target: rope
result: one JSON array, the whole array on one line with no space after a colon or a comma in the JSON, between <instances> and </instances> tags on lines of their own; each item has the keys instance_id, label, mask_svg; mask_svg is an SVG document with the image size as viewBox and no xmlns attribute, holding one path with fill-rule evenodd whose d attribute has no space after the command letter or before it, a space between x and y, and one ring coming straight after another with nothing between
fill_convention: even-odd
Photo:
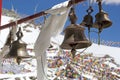
<instances>
[{"instance_id":1,"label":"rope","mask_svg":"<svg viewBox=\"0 0 120 80\"><path fill-rule=\"evenodd\" d=\"M100 32L98 32L98 45L100 45Z\"/></svg>"},{"instance_id":2,"label":"rope","mask_svg":"<svg viewBox=\"0 0 120 80\"><path fill-rule=\"evenodd\" d=\"M100 30L99 32L95 31L89 31L92 32L99 34L98 35L98 45L100 45ZM89 33L89 34L90 34L91 33Z\"/></svg>"},{"instance_id":3,"label":"rope","mask_svg":"<svg viewBox=\"0 0 120 80\"><path fill-rule=\"evenodd\" d=\"M90 41L90 28L92 27L93 23L92 19L93 21L93 17L91 15L92 11L93 13L92 5L92 1L90 0L88 0L88 4L89 8L86 10L87 14L87 16L86 17L90 19L86 19L88 20L84 22L86 22L85 26L88 27L88 37ZM88 16L90 17L87 17ZM90 20L91 20L91 21L90 22Z\"/></svg>"},{"instance_id":4,"label":"rope","mask_svg":"<svg viewBox=\"0 0 120 80\"><path fill-rule=\"evenodd\" d=\"M91 0L88 0L88 6L91 6Z\"/></svg>"},{"instance_id":5,"label":"rope","mask_svg":"<svg viewBox=\"0 0 120 80\"><path fill-rule=\"evenodd\" d=\"M86 50L87 50L88 47L84 49L84 50L80 52L81 54Z\"/></svg>"}]
</instances>

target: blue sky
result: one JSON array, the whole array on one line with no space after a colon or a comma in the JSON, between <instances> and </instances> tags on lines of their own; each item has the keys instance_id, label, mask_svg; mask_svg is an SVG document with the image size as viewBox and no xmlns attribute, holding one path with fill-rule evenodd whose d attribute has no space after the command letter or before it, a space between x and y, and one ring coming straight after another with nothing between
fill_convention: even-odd
<instances>
[{"instance_id":1,"label":"blue sky","mask_svg":"<svg viewBox=\"0 0 120 80\"><path fill-rule=\"evenodd\" d=\"M51 8L52 6L65 1L67 0L3 0L3 5L2 3L3 8L10 9L12 8L12 5L16 11L21 14L30 15L32 15L35 11L35 7L37 7L36 10L36 12L38 12ZM109 15L110 20L113 22L112 26L103 30L101 34L101 39L109 41L120 41L120 26L119 28L120 22L120 1L118 0L112 0L108 0L108 2L104 3L103 6L104 11L108 13ZM88 7L88 3L87 0L85 0L87 1L80 4L76 5L75 9L77 17L78 17L78 21L77 22L78 24L82 22L80 21L82 21L84 16L87 14L86 11ZM98 13L98 9L97 4L93 4L93 6L94 12L92 14L95 20L95 14ZM91 33L91 38L96 38L97 40L97 34L95 33ZM69 25L69 24L68 20L65 26ZM109 2L110 1L111 1L111 3ZM87 33L87 28L86 31Z\"/></svg>"}]
</instances>

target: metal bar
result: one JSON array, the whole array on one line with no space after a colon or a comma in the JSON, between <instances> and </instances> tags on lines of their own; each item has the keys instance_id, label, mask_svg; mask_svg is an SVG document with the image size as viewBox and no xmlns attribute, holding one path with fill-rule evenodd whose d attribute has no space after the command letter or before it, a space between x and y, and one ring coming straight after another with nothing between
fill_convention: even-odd
<instances>
[{"instance_id":1,"label":"metal bar","mask_svg":"<svg viewBox=\"0 0 120 80\"><path fill-rule=\"evenodd\" d=\"M14 24L15 26L17 21L17 24L21 24L22 23L36 18L42 16L46 14L46 12L45 14L43 10L42 12L37 13L33 15L26 17L16 21L6 24L2 26L0 26L0 30L10 27L14 26Z\"/></svg>"},{"instance_id":2,"label":"metal bar","mask_svg":"<svg viewBox=\"0 0 120 80\"><path fill-rule=\"evenodd\" d=\"M45 15L46 14L48 14L43 11L40 12L27 17L21 19L7 24L0 26L0 30L10 27L14 26L14 24L15 26L17 21L17 24L22 24L20 23L26 22L30 20L32 20L39 17ZM70 1L69 2L68 7L73 5L76 4L80 3L81 2L85 0L75 0L73 4L73 0L72 0Z\"/></svg>"}]
</instances>

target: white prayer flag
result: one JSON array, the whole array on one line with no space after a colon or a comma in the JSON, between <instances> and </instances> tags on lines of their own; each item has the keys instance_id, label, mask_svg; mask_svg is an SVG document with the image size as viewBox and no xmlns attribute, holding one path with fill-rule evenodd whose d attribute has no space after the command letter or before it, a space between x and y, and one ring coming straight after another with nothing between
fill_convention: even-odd
<instances>
[{"instance_id":1,"label":"white prayer flag","mask_svg":"<svg viewBox=\"0 0 120 80\"><path fill-rule=\"evenodd\" d=\"M46 54L45 52L50 45L50 40L52 36L56 36L55 35L60 33L63 29L65 23L67 19L70 8L67 7L67 5L63 7L63 6L60 7L59 5L59 8L56 8L45 11L45 13L51 14L50 15L46 20L44 25L43 26L41 31L35 44L35 54L37 58L37 79L40 80L46 80L47 78L47 67L46 58Z\"/></svg>"}]
</instances>

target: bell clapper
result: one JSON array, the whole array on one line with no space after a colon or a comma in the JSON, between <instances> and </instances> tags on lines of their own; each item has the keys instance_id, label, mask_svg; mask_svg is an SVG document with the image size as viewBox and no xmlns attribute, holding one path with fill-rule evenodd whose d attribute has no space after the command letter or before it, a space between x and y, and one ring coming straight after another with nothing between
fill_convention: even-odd
<instances>
[{"instance_id":1,"label":"bell clapper","mask_svg":"<svg viewBox=\"0 0 120 80\"><path fill-rule=\"evenodd\" d=\"M19 57L18 58L17 56L16 61L18 64L19 66L22 59Z\"/></svg>"},{"instance_id":2,"label":"bell clapper","mask_svg":"<svg viewBox=\"0 0 120 80\"><path fill-rule=\"evenodd\" d=\"M70 44L71 48L72 46L71 53L74 60L74 58L76 53L76 49L75 48L77 44L78 43L74 44Z\"/></svg>"},{"instance_id":3,"label":"bell clapper","mask_svg":"<svg viewBox=\"0 0 120 80\"><path fill-rule=\"evenodd\" d=\"M71 51L73 59L74 59L76 53L76 49L72 48Z\"/></svg>"}]
</instances>

